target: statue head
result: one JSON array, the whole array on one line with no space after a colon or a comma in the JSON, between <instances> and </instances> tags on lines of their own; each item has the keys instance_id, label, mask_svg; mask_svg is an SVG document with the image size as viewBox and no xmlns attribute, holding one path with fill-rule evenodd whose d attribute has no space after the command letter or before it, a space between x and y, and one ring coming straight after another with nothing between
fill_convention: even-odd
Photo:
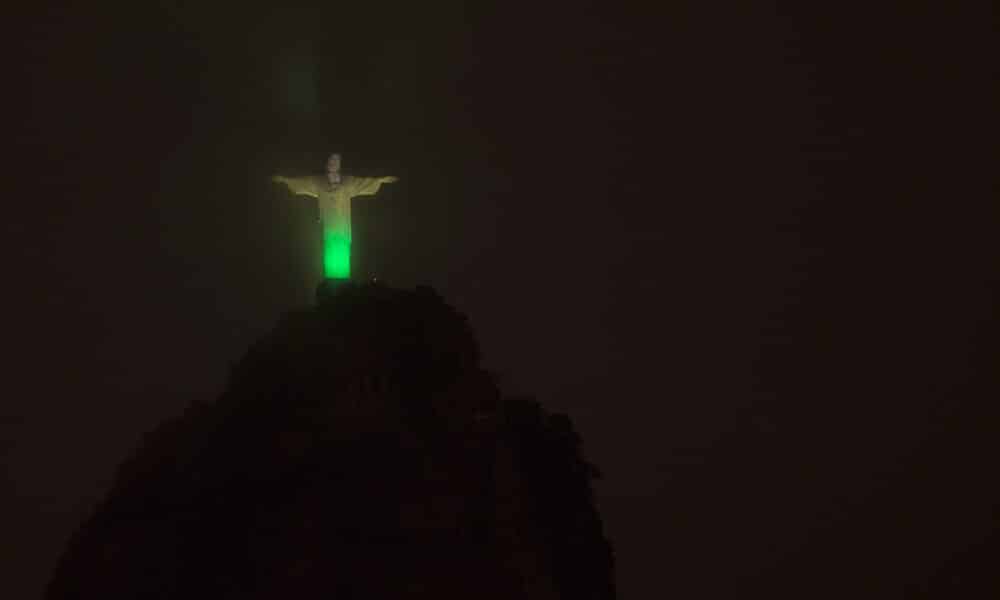
<instances>
[{"instance_id":1,"label":"statue head","mask_svg":"<svg viewBox=\"0 0 1000 600\"><path fill-rule=\"evenodd\" d=\"M329 181L333 184L340 183L341 179L340 171L341 161L341 155L338 153L333 153L329 158L327 164L327 173Z\"/></svg>"},{"instance_id":2,"label":"statue head","mask_svg":"<svg viewBox=\"0 0 1000 600\"><path fill-rule=\"evenodd\" d=\"M339 172L341 164L341 155L338 153L334 153L330 155L327 164L327 173L335 173Z\"/></svg>"}]
</instances>

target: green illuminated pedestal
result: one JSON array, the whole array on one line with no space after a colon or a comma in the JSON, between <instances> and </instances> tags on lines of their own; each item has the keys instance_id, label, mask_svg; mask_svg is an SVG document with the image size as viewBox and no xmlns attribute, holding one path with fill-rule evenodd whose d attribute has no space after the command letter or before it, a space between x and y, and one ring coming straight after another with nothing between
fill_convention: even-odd
<instances>
[{"instance_id":1,"label":"green illuminated pedestal","mask_svg":"<svg viewBox=\"0 0 1000 600\"><path fill-rule=\"evenodd\" d=\"M350 277L351 262L350 258L351 242L350 238L331 228L324 228L323 237L323 268L325 277L333 279L346 279Z\"/></svg>"}]
</instances>

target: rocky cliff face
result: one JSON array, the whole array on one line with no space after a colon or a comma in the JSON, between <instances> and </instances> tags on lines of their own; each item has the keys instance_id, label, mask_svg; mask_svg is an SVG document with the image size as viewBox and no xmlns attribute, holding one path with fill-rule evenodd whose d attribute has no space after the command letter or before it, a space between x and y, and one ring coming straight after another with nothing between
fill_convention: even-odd
<instances>
[{"instance_id":1,"label":"rocky cliff face","mask_svg":"<svg viewBox=\"0 0 1000 600\"><path fill-rule=\"evenodd\" d=\"M151 431L135 454L121 466L111 494L71 539L48 590L47 598L527 598L614 598L613 561L589 487L597 471L581 458L578 439L567 417L547 414L534 400L503 398L489 374L480 368L478 345L465 320L429 288L401 291L372 284L349 284L321 293L317 307L290 314L234 367L226 392L213 404L192 404L182 416Z\"/></svg>"}]
</instances>

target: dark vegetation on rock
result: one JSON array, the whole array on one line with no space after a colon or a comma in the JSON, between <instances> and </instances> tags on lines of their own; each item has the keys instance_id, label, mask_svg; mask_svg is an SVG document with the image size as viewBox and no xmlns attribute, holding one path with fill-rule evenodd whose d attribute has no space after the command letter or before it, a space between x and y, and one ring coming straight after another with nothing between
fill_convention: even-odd
<instances>
[{"instance_id":1,"label":"dark vegetation on rock","mask_svg":"<svg viewBox=\"0 0 1000 600\"><path fill-rule=\"evenodd\" d=\"M612 553L595 506L591 484L598 471L582 458L581 441L568 416L548 413L534 399L504 398L491 376L480 367L478 344L465 319L428 287L405 292L373 284L350 284L322 292L317 307L290 313L233 368L225 393L214 403L192 403L182 415L157 427L121 466L108 497L74 535L49 586L46 598L527 598L606 599L615 597Z\"/></svg>"}]
</instances>

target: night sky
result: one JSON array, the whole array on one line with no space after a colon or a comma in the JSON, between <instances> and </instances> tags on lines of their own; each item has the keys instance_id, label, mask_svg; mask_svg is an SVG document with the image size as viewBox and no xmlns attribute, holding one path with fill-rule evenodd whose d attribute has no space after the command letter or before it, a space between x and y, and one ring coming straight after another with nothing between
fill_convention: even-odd
<instances>
[{"instance_id":1,"label":"night sky","mask_svg":"<svg viewBox=\"0 0 1000 600\"><path fill-rule=\"evenodd\" d=\"M598 488L600 507L617 554L620 597L633 600L765 591L777 597L884 597L997 551L998 486L991 454L998 451L999 211L986 183L985 94L990 19L941 5L931 12L912 3L867 3L863 10L684 1L642 10L607 1L533 4L370 2L282 2L263 7L130 8L118 13L36 6L11 17L14 50L4 89L18 102L7 131L4 251L4 375L0 395L0 572L0 598L37 598L70 533L104 493L117 465L155 424L221 392L229 366L286 311L310 303L321 271L316 203L289 196L268 181L270 174L320 174L330 151L342 151L347 174L400 176L375 198L354 202L354 272L402 288L427 282L472 319L490 368L508 392L533 394L549 409L568 412L583 435L585 453L606 473Z\"/></svg>"}]
</instances>

